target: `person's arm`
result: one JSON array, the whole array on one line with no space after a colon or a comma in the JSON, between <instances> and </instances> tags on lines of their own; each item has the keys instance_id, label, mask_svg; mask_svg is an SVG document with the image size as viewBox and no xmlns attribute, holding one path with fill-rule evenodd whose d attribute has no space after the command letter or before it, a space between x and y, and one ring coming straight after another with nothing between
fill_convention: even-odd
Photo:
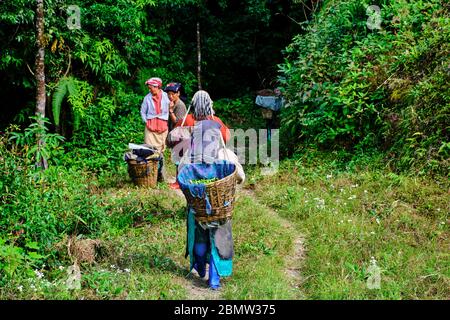
<instances>
[{"instance_id":1,"label":"person's arm","mask_svg":"<svg viewBox=\"0 0 450 320\"><path fill-rule=\"evenodd\" d=\"M228 127L223 124L223 126L221 128L221 132L224 139L225 144L226 143L230 140L231 136L230 129L229 131Z\"/></svg>"},{"instance_id":2,"label":"person's arm","mask_svg":"<svg viewBox=\"0 0 450 320\"><path fill-rule=\"evenodd\" d=\"M162 120L168 121L169 119L169 107L170 101L166 93L164 92L162 92L160 103L161 105L161 113L154 116Z\"/></svg>"},{"instance_id":3,"label":"person's arm","mask_svg":"<svg viewBox=\"0 0 450 320\"><path fill-rule=\"evenodd\" d=\"M220 130L225 143L226 143L230 140L231 136L230 130L228 128L221 120L221 119L215 116L214 117L214 118L221 126Z\"/></svg>"},{"instance_id":4,"label":"person's arm","mask_svg":"<svg viewBox=\"0 0 450 320\"><path fill-rule=\"evenodd\" d=\"M169 105L169 117L172 123L177 123L177 118L174 111L174 103L171 101Z\"/></svg>"},{"instance_id":5,"label":"person's arm","mask_svg":"<svg viewBox=\"0 0 450 320\"><path fill-rule=\"evenodd\" d=\"M147 119L146 117L147 113L147 105L144 97L144 100L142 104L141 105L140 114L141 112L141 117L144 123L146 123Z\"/></svg>"}]
</instances>

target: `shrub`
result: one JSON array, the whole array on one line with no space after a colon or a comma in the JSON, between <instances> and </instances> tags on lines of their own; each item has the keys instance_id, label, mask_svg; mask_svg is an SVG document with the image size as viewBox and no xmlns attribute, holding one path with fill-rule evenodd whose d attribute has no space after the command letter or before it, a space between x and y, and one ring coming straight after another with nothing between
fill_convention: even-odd
<instances>
[{"instance_id":1,"label":"shrub","mask_svg":"<svg viewBox=\"0 0 450 320\"><path fill-rule=\"evenodd\" d=\"M285 151L292 150L293 145L299 147L306 142L322 147L342 147L348 150L364 150L368 148L381 148L388 151L389 160L394 159L392 163L394 169L415 168L419 171L445 172L448 167L448 129L450 89L448 67L450 63L449 19L448 8L443 1L435 0L413 2L399 1L379 1L374 4L381 7L381 30L369 29L366 24L368 17L366 10L370 3L353 0L341 1L329 1L305 29L305 34L296 36L285 51L286 59L280 67L280 78L289 102L282 114L282 133Z\"/></svg>"}]
</instances>

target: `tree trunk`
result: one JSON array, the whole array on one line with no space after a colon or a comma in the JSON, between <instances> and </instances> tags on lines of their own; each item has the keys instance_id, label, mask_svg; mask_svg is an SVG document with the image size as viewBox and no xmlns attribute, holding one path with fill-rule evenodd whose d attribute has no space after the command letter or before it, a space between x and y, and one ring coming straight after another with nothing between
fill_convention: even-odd
<instances>
[{"instance_id":1,"label":"tree trunk","mask_svg":"<svg viewBox=\"0 0 450 320\"><path fill-rule=\"evenodd\" d=\"M45 115L46 100L45 77L45 65L44 61L45 57L44 24L44 5L43 0L37 0L36 15L36 37L37 49L38 49L36 57L35 66L36 71L35 73L37 89L36 98L36 108L35 112L41 125L44 125L41 120ZM47 169L48 165L46 159L42 158L37 160L37 166ZM37 137L38 148L42 148L44 143L41 137Z\"/></svg>"},{"instance_id":2,"label":"tree trunk","mask_svg":"<svg viewBox=\"0 0 450 320\"><path fill-rule=\"evenodd\" d=\"M198 61L197 70L198 89L199 90L203 89L202 88L201 81L201 52L200 33L200 23L198 20L197 25L197 63Z\"/></svg>"},{"instance_id":3,"label":"tree trunk","mask_svg":"<svg viewBox=\"0 0 450 320\"><path fill-rule=\"evenodd\" d=\"M44 30L44 7L43 0L37 0L36 19L36 38L37 46L38 50L35 63L36 70L35 74L37 87L36 104L36 113L41 115L45 117L45 105L46 101L45 86L45 67L44 63L45 53Z\"/></svg>"}]
</instances>

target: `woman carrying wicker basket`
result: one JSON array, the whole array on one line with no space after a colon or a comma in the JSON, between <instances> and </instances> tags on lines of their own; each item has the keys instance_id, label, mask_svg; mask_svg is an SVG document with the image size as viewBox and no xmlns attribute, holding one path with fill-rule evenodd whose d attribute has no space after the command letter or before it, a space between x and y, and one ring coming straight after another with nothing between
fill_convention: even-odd
<instances>
[{"instance_id":1,"label":"woman carrying wicker basket","mask_svg":"<svg viewBox=\"0 0 450 320\"><path fill-rule=\"evenodd\" d=\"M211 289L218 289L220 285L220 277L230 276L232 272L232 258L234 254L231 219L231 212L234 202L234 195L236 182L242 182L245 178L242 168L236 158L230 157L230 150L225 149L225 143L230 137L230 132L220 119L213 115L212 102L208 93L200 89L193 97L191 104L194 113L187 121L187 125L194 126L191 148L180 161L179 174L177 178L182 190L186 197L188 204L186 257L190 256L190 270L195 269L202 279L206 274L206 264L209 263L209 273L208 284ZM206 178L218 181L207 185L215 187L216 197L208 199L205 184L196 184L192 181L197 177ZM220 199L222 207L218 207L216 199ZM201 207L199 203L207 204Z\"/></svg>"}]
</instances>

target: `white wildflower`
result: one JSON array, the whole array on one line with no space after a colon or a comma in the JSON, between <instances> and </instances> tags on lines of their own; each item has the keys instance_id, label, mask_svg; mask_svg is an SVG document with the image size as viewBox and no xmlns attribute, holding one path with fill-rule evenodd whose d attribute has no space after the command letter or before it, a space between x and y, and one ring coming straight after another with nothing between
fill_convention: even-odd
<instances>
[{"instance_id":1,"label":"white wildflower","mask_svg":"<svg viewBox=\"0 0 450 320\"><path fill-rule=\"evenodd\" d=\"M130 273L130 269L126 268L125 267L124 272L129 273Z\"/></svg>"},{"instance_id":2,"label":"white wildflower","mask_svg":"<svg viewBox=\"0 0 450 320\"><path fill-rule=\"evenodd\" d=\"M356 195L352 195L347 199L350 200L356 199Z\"/></svg>"},{"instance_id":3,"label":"white wildflower","mask_svg":"<svg viewBox=\"0 0 450 320\"><path fill-rule=\"evenodd\" d=\"M59 266L58 269L62 271L63 269L64 271L64 266Z\"/></svg>"},{"instance_id":4,"label":"white wildflower","mask_svg":"<svg viewBox=\"0 0 450 320\"><path fill-rule=\"evenodd\" d=\"M316 208L321 209L323 209L325 206L325 200L323 199L318 198L314 198L315 202L316 200L317 202Z\"/></svg>"},{"instance_id":5,"label":"white wildflower","mask_svg":"<svg viewBox=\"0 0 450 320\"><path fill-rule=\"evenodd\" d=\"M377 217L376 220L377 224L380 224L380 221Z\"/></svg>"},{"instance_id":6,"label":"white wildflower","mask_svg":"<svg viewBox=\"0 0 450 320\"><path fill-rule=\"evenodd\" d=\"M367 194L369 192L367 190L363 190L365 191L363 192Z\"/></svg>"},{"instance_id":7,"label":"white wildflower","mask_svg":"<svg viewBox=\"0 0 450 320\"><path fill-rule=\"evenodd\" d=\"M370 234L375 235L375 232L371 231L373 232L370 232Z\"/></svg>"},{"instance_id":8,"label":"white wildflower","mask_svg":"<svg viewBox=\"0 0 450 320\"><path fill-rule=\"evenodd\" d=\"M23 286L21 285L16 288L21 292L23 291Z\"/></svg>"},{"instance_id":9,"label":"white wildflower","mask_svg":"<svg viewBox=\"0 0 450 320\"><path fill-rule=\"evenodd\" d=\"M109 266L113 269L117 268L116 267L116 266L112 264L112 265Z\"/></svg>"},{"instance_id":10,"label":"white wildflower","mask_svg":"<svg viewBox=\"0 0 450 320\"><path fill-rule=\"evenodd\" d=\"M332 175L327 175L326 178L328 179L332 178Z\"/></svg>"},{"instance_id":11,"label":"white wildflower","mask_svg":"<svg viewBox=\"0 0 450 320\"><path fill-rule=\"evenodd\" d=\"M37 278L40 279L44 276L43 273L36 269L35 271L34 269L34 272Z\"/></svg>"}]
</instances>

